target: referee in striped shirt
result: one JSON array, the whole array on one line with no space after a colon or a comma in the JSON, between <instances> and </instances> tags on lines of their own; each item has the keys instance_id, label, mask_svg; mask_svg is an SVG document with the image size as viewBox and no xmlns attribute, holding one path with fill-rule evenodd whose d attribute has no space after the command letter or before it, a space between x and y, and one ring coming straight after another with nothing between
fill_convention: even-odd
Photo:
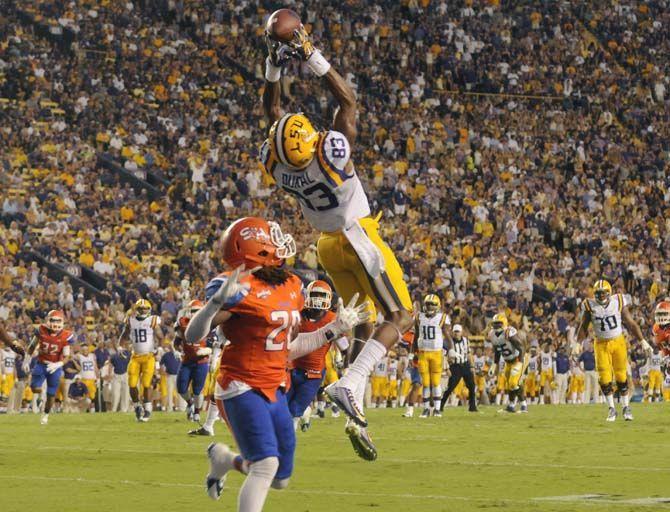
<instances>
[{"instance_id":1,"label":"referee in striped shirt","mask_svg":"<svg viewBox=\"0 0 670 512\"><path fill-rule=\"evenodd\" d=\"M447 388L441 399L440 407L440 411L442 411L450 395L463 378L469 393L469 412L477 412L475 386L474 377L472 371L472 357L470 350L469 341L467 337L463 335L463 327L459 324L455 324L452 329L452 336L448 338L448 356L450 360L450 376Z\"/></svg>"}]
</instances>

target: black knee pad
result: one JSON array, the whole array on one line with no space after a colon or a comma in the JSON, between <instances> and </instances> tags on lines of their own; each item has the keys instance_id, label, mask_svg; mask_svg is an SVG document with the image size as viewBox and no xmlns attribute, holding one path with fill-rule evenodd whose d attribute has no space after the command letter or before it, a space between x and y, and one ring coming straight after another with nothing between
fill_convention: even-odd
<instances>
[{"instance_id":1,"label":"black knee pad","mask_svg":"<svg viewBox=\"0 0 670 512\"><path fill-rule=\"evenodd\" d=\"M628 382L627 380L623 382L617 382L617 388L620 394L626 394L628 391Z\"/></svg>"},{"instance_id":2,"label":"black knee pad","mask_svg":"<svg viewBox=\"0 0 670 512\"><path fill-rule=\"evenodd\" d=\"M606 384L601 384L601 389L603 393L605 396L609 395L613 393L613 387L611 382Z\"/></svg>"}]
</instances>

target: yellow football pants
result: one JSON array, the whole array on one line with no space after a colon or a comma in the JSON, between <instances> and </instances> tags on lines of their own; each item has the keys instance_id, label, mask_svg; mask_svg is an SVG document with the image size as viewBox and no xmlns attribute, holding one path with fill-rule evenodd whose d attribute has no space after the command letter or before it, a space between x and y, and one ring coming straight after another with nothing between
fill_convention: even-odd
<instances>
[{"instance_id":1,"label":"yellow football pants","mask_svg":"<svg viewBox=\"0 0 670 512\"><path fill-rule=\"evenodd\" d=\"M594 348L596 363L596 369L598 373L600 386L604 386L612 383L613 377L616 382L622 383L627 381L627 346L624 336L621 335L609 340L605 340L597 339L594 344Z\"/></svg>"},{"instance_id":2,"label":"yellow football pants","mask_svg":"<svg viewBox=\"0 0 670 512\"><path fill-rule=\"evenodd\" d=\"M540 376L540 386L543 390L545 384L551 384L553 381L553 370L544 370L546 371L541 371Z\"/></svg>"},{"instance_id":3,"label":"yellow football pants","mask_svg":"<svg viewBox=\"0 0 670 512\"><path fill-rule=\"evenodd\" d=\"M662 386L663 381L662 374L660 370L650 370L648 376L649 380L647 390L651 393L655 392L660 393Z\"/></svg>"},{"instance_id":4,"label":"yellow football pants","mask_svg":"<svg viewBox=\"0 0 670 512\"><path fill-rule=\"evenodd\" d=\"M8 397L12 390L14 386L15 382L15 376L12 374L6 374L1 377L2 381L0 388L0 396Z\"/></svg>"},{"instance_id":5,"label":"yellow football pants","mask_svg":"<svg viewBox=\"0 0 670 512\"><path fill-rule=\"evenodd\" d=\"M504 372L506 384L506 388L507 392L515 390L519 388L520 383L525 367L524 362L519 360L513 361L505 362Z\"/></svg>"},{"instance_id":6,"label":"yellow football pants","mask_svg":"<svg viewBox=\"0 0 670 512\"><path fill-rule=\"evenodd\" d=\"M440 385L443 365L443 354L442 350L426 351L423 350L418 353L418 367L421 377L423 387L432 387L434 388Z\"/></svg>"},{"instance_id":7,"label":"yellow football pants","mask_svg":"<svg viewBox=\"0 0 670 512\"><path fill-rule=\"evenodd\" d=\"M573 375L570 381L569 392L570 394L575 393L579 394L585 392L585 379L583 375Z\"/></svg>"},{"instance_id":8,"label":"yellow football pants","mask_svg":"<svg viewBox=\"0 0 670 512\"><path fill-rule=\"evenodd\" d=\"M500 393L506 391L507 387L507 380L505 375L504 372L498 375L497 382L497 392Z\"/></svg>"},{"instance_id":9,"label":"yellow football pants","mask_svg":"<svg viewBox=\"0 0 670 512\"><path fill-rule=\"evenodd\" d=\"M410 391L411 387L411 379L403 379L401 382L401 386L400 395L403 397L407 397Z\"/></svg>"},{"instance_id":10,"label":"yellow football pants","mask_svg":"<svg viewBox=\"0 0 670 512\"><path fill-rule=\"evenodd\" d=\"M484 393L486 390L486 376L484 375L475 375L474 379L475 383L475 386L478 393Z\"/></svg>"},{"instance_id":11,"label":"yellow football pants","mask_svg":"<svg viewBox=\"0 0 670 512\"><path fill-rule=\"evenodd\" d=\"M371 376L371 396L376 397L386 398L387 389L388 385L388 379L385 377L375 376Z\"/></svg>"},{"instance_id":12,"label":"yellow football pants","mask_svg":"<svg viewBox=\"0 0 670 512\"><path fill-rule=\"evenodd\" d=\"M96 381L93 379L82 379L82 381L86 386L88 388L89 394L89 398L92 400L96 399L97 391Z\"/></svg>"},{"instance_id":13,"label":"yellow football pants","mask_svg":"<svg viewBox=\"0 0 670 512\"><path fill-rule=\"evenodd\" d=\"M379 235L379 224L377 220L368 217L360 220L361 225L372 243L380 250L384 261L384 270L379 277L373 279L369 274L349 241L342 232L322 233L317 243L317 251L319 261L332 280L338 294L347 303L355 293L359 293L359 303L367 300L371 307L372 318L377 317L373 305L385 314L403 309L412 312L412 301L406 284L403 278L403 271L393 252Z\"/></svg>"},{"instance_id":14,"label":"yellow football pants","mask_svg":"<svg viewBox=\"0 0 670 512\"><path fill-rule=\"evenodd\" d=\"M393 379L388 381L388 391L387 395L389 399L394 400L398 398L398 383L397 379Z\"/></svg>"},{"instance_id":15,"label":"yellow football pants","mask_svg":"<svg viewBox=\"0 0 670 512\"><path fill-rule=\"evenodd\" d=\"M530 397L535 397L538 393L539 389L537 385L537 375L534 371L527 374L524 386L524 390L526 395Z\"/></svg>"},{"instance_id":16,"label":"yellow football pants","mask_svg":"<svg viewBox=\"0 0 670 512\"><path fill-rule=\"evenodd\" d=\"M323 387L325 387L339 380L339 377L337 371L333 368L326 368L326 370L323 383Z\"/></svg>"},{"instance_id":17,"label":"yellow football pants","mask_svg":"<svg viewBox=\"0 0 670 512\"><path fill-rule=\"evenodd\" d=\"M140 354L142 355L133 354L128 366L128 384L130 388L136 388L141 376L141 384L144 389L151 388L152 379L155 371L155 356L150 352L149 354Z\"/></svg>"}]
</instances>

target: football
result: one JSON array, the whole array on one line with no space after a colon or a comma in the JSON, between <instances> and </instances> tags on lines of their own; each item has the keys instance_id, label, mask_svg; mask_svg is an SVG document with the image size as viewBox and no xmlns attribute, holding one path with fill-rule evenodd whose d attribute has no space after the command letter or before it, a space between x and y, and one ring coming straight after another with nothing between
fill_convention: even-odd
<instances>
[{"instance_id":1,"label":"football","mask_svg":"<svg viewBox=\"0 0 670 512\"><path fill-rule=\"evenodd\" d=\"M301 21L299 15L295 12L289 9L279 9L271 14L267 21L266 27L266 31L273 39L285 43L289 42L293 39L295 30L299 29L301 25Z\"/></svg>"}]
</instances>

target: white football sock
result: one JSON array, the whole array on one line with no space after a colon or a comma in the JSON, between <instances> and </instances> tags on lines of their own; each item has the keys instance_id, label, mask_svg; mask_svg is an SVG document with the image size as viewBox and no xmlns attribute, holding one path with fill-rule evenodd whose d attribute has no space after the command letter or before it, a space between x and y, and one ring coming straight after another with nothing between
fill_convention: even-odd
<instances>
[{"instance_id":1,"label":"white football sock","mask_svg":"<svg viewBox=\"0 0 670 512\"><path fill-rule=\"evenodd\" d=\"M239 492L238 501L238 512L261 512L263 508L269 489L279 466L278 457L269 457L255 462L250 465L249 472Z\"/></svg>"},{"instance_id":2,"label":"white football sock","mask_svg":"<svg viewBox=\"0 0 670 512\"><path fill-rule=\"evenodd\" d=\"M213 428L214 424L219 417L219 413L218 408L215 404L210 402L207 413L207 417L205 422L202 427L207 430L213 432Z\"/></svg>"},{"instance_id":3,"label":"white football sock","mask_svg":"<svg viewBox=\"0 0 670 512\"><path fill-rule=\"evenodd\" d=\"M297 431L300 420L300 418L296 417L293 418L294 431Z\"/></svg>"},{"instance_id":4,"label":"white football sock","mask_svg":"<svg viewBox=\"0 0 670 512\"><path fill-rule=\"evenodd\" d=\"M145 402L144 405L144 410L149 413L151 413L153 408L153 406L151 402Z\"/></svg>"},{"instance_id":5,"label":"white football sock","mask_svg":"<svg viewBox=\"0 0 670 512\"><path fill-rule=\"evenodd\" d=\"M361 409L364 409L365 395L367 384L367 378L365 379L361 379L357 387L354 391L354 395Z\"/></svg>"},{"instance_id":6,"label":"white football sock","mask_svg":"<svg viewBox=\"0 0 670 512\"><path fill-rule=\"evenodd\" d=\"M626 393L621 396L621 402L623 407L628 407L629 405L629 395Z\"/></svg>"},{"instance_id":7,"label":"white football sock","mask_svg":"<svg viewBox=\"0 0 670 512\"><path fill-rule=\"evenodd\" d=\"M326 403L325 401L317 401L317 411L322 412L324 412L325 411Z\"/></svg>"},{"instance_id":8,"label":"white football sock","mask_svg":"<svg viewBox=\"0 0 670 512\"><path fill-rule=\"evenodd\" d=\"M613 408L614 408L614 398L613 394L610 394L605 397L608 407Z\"/></svg>"},{"instance_id":9,"label":"white football sock","mask_svg":"<svg viewBox=\"0 0 670 512\"><path fill-rule=\"evenodd\" d=\"M349 368L346 374L340 380L338 385L352 390L356 390L361 381L366 381L375 366L387 353L387 348L378 341L371 338L367 341L359 354Z\"/></svg>"},{"instance_id":10,"label":"white football sock","mask_svg":"<svg viewBox=\"0 0 670 512\"><path fill-rule=\"evenodd\" d=\"M311 415L312 410L311 406L307 406L301 417L301 419L305 422L309 422Z\"/></svg>"}]
</instances>

